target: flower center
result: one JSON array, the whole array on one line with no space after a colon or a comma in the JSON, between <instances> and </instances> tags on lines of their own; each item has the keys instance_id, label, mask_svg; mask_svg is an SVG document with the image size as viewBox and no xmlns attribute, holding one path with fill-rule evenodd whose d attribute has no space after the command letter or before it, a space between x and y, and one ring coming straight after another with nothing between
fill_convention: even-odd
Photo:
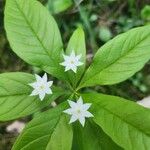
<instances>
[{"instance_id":1,"label":"flower center","mask_svg":"<svg viewBox=\"0 0 150 150\"><path fill-rule=\"evenodd\" d=\"M80 114L81 112L81 110L79 109L77 109L77 114Z\"/></svg>"},{"instance_id":2,"label":"flower center","mask_svg":"<svg viewBox=\"0 0 150 150\"><path fill-rule=\"evenodd\" d=\"M42 90L46 89L45 88L45 86L44 85L40 85L39 89L40 88Z\"/></svg>"},{"instance_id":3,"label":"flower center","mask_svg":"<svg viewBox=\"0 0 150 150\"><path fill-rule=\"evenodd\" d=\"M72 64L74 64L74 61L72 60L69 62Z\"/></svg>"}]
</instances>

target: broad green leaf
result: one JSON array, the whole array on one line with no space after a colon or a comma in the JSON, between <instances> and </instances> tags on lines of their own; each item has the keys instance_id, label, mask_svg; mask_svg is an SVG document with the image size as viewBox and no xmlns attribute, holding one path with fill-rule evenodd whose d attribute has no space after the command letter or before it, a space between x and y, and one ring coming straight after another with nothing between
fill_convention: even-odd
<instances>
[{"instance_id":1,"label":"broad green leaf","mask_svg":"<svg viewBox=\"0 0 150 150\"><path fill-rule=\"evenodd\" d=\"M93 117L94 122L98 124L103 130L104 132L112 138L112 140L122 147L127 150L148 150L150 146L150 110L140 106L134 102L118 97L100 94L92 93L90 94L84 94L82 95L85 101L89 101L93 104L91 112L94 114L94 119Z\"/></svg>"},{"instance_id":2,"label":"broad green leaf","mask_svg":"<svg viewBox=\"0 0 150 150\"><path fill-rule=\"evenodd\" d=\"M72 83L75 87L77 83L81 77L81 75L82 75L85 68L86 58L86 53L85 38L84 32L82 28L80 26L79 28L75 30L69 41L66 51L66 54L69 55L70 55L72 51L74 51L76 55L80 55L81 54L82 56L80 60L83 64L84 63L82 66L78 66L77 73L74 73L72 70L68 72L68 77L71 83Z\"/></svg>"},{"instance_id":3,"label":"broad green leaf","mask_svg":"<svg viewBox=\"0 0 150 150\"><path fill-rule=\"evenodd\" d=\"M50 142L48 143L47 148L49 150L71 150L72 142L73 133L72 130L71 125L68 124L69 120L66 117L66 115L62 115L58 123L58 124L55 129L52 135L51 136Z\"/></svg>"},{"instance_id":4,"label":"broad green leaf","mask_svg":"<svg viewBox=\"0 0 150 150\"><path fill-rule=\"evenodd\" d=\"M69 121L63 113L62 115L62 111L66 108L66 104L61 104L55 108L40 114L39 116L34 118L25 128L22 133L17 140L15 144L12 149L13 150L29 150L33 149L44 150L71 150L72 140L73 134L71 125L68 124L68 120Z\"/></svg>"},{"instance_id":5,"label":"broad green leaf","mask_svg":"<svg viewBox=\"0 0 150 150\"><path fill-rule=\"evenodd\" d=\"M91 120L87 120L87 123L86 123L84 128L80 125L76 123L74 126L74 133L73 146L72 150L122 150L122 148L121 148L110 139L102 130L102 129Z\"/></svg>"},{"instance_id":6,"label":"broad green leaf","mask_svg":"<svg viewBox=\"0 0 150 150\"><path fill-rule=\"evenodd\" d=\"M57 14L66 10L73 5L73 1L71 0L48 0L47 6L50 12L54 14Z\"/></svg>"},{"instance_id":7,"label":"broad green leaf","mask_svg":"<svg viewBox=\"0 0 150 150\"><path fill-rule=\"evenodd\" d=\"M93 62L85 74L83 78L79 87L79 88L88 86L92 86L100 84L101 85L105 85L118 83L125 80L130 77L142 68L146 62L150 59L150 25L140 27L130 30L127 32L119 35L113 39L111 40L99 49L94 58Z\"/></svg>"},{"instance_id":8,"label":"broad green leaf","mask_svg":"<svg viewBox=\"0 0 150 150\"><path fill-rule=\"evenodd\" d=\"M61 79L65 80L65 76L62 74L64 74L63 67L58 64L60 63L62 58L63 48L61 37L56 23L52 16L49 13L47 9L43 6L36 0L7 0L6 2L5 13L5 27L8 39L12 48L15 53L25 61L30 64L38 67L58 78Z\"/></svg>"},{"instance_id":9,"label":"broad green leaf","mask_svg":"<svg viewBox=\"0 0 150 150\"><path fill-rule=\"evenodd\" d=\"M52 88L53 94L51 95L47 95L43 101L42 101L37 97L39 96L29 96L31 93L33 89L27 84L34 82L35 80L34 76L26 73L16 72L18 73L6 73L0 74L0 121L3 121L10 120L22 117L31 114L40 110L46 106L50 105L50 101L51 102L63 94L63 92L61 89L54 87Z\"/></svg>"}]
</instances>

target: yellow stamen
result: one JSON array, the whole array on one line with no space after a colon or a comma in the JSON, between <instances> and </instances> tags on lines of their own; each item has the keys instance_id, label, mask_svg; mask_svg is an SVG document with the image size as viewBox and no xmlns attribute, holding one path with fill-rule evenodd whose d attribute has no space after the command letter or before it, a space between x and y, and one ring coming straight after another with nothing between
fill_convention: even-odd
<instances>
[{"instance_id":1,"label":"yellow stamen","mask_svg":"<svg viewBox=\"0 0 150 150\"><path fill-rule=\"evenodd\" d=\"M78 108L77 113L80 114L81 112L80 108L79 110Z\"/></svg>"},{"instance_id":2,"label":"yellow stamen","mask_svg":"<svg viewBox=\"0 0 150 150\"><path fill-rule=\"evenodd\" d=\"M45 88L44 85L41 85L40 88L42 90Z\"/></svg>"},{"instance_id":3,"label":"yellow stamen","mask_svg":"<svg viewBox=\"0 0 150 150\"><path fill-rule=\"evenodd\" d=\"M73 60L69 63L74 64L74 61Z\"/></svg>"}]
</instances>

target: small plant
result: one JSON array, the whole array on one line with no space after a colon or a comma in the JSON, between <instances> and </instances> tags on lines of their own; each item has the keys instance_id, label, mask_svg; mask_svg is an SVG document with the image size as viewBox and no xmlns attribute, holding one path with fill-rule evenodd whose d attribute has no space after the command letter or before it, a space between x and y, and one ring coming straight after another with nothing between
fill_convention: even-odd
<instances>
[{"instance_id":1,"label":"small plant","mask_svg":"<svg viewBox=\"0 0 150 150\"><path fill-rule=\"evenodd\" d=\"M12 150L90 150L119 150L123 149L130 150L146 150L150 149L150 110L138 105L136 103L119 97L97 93L96 91L84 92L83 88L91 86L102 85L112 85L124 81L141 69L150 58L150 25L136 28L119 35L108 42L97 51L89 68L86 71L86 52L84 34L83 30L79 28L74 32L65 51L63 51L63 46L60 34L56 22L45 7L35 0L6 0L5 17L5 27L8 39L13 50L18 56L28 63L41 69L46 72L42 77L20 72L6 73L0 74L0 121L6 121L15 119L39 112L27 125L16 141ZM47 73L63 81L62 88L52 81L48 81ZM58 106L44 111L47 106L49 109L50 103L55 100Z\"/></svg>"}]
</instances>

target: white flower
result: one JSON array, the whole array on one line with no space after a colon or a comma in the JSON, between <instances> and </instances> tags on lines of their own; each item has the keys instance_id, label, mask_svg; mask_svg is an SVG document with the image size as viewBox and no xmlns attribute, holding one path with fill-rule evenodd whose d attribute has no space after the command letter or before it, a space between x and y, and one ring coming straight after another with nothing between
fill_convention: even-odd
<instances>
[{"instance_id":1,"label":"white flower","mask_svg":"<svg viewBox=\"0 0 150 150\"><path fill-rule=\"evenodd\" d=\"M30 95L31 96L39 95L39 97L41 100L41 102L44 98L46 94L52 94L52 91L50 87L52 86L53 82L54 81L51 81L47 82L47 75L46 72L43 76L43 77L38 76L40 75L35 74L36 82L28 84L34 88L34 89Z\"/></svg>"},{"instance_id":2,"label":"white flower","mask_svg":"<svg viewBox=\"0 0 150 150\"><path fill-rule=\"evenodd\" d=\"M93 117L93 115L88 111L86 111L90 108L91 104L92 103L87 103L83 104L83 102L82 97L80 97L77 102L72 101L68 100L68 102L71 108L68 109L63 111L63 112L68 114L71 115L72 115L70 120L69 124L76 121L76 120L80 120L79 121L82 125L83 127L85 123L85 118Z\"/></svg>"},{"instance_id":3,"label":"white flower","mask_svg":"<svg viewBox=\"0 0 150 150\"><path fill-rule=\"evenodd\" d=\"M60 63L60 65L65 66L65 71L71 70L75 72L76 74L77 68L77 67L83 65L83 63L79 61L82 55L81 54L76 56L74 51L71 51L73 52L69 55L71 56L63 55L64 59L64 62Z\"/></svg>"}]
</instances>

